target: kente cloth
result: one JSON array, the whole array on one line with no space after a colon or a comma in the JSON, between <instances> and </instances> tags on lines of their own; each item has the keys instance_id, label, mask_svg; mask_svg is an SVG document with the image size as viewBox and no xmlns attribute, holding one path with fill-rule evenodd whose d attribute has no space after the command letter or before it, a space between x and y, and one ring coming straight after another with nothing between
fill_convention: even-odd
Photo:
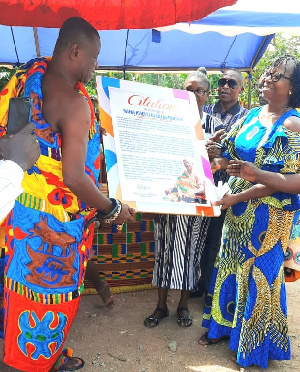
<instances>
[{"instance_id":1,"label":"kente cloth","mask_svg":"<svg viewBox=\"0 0 300 372\"><path fill-rule=\"evenodd\" d=\"M237 363L244 367L255 364L267 369L269 359L285 360L290 358L290 340L288 334L286 296L283 267L284 257L288 244L291 231L297 220L297 211L300 205L299 196L279 192L267 197L238 203L227 210L223 228L222 245L216 261L203 317L203 326L208 328L208 338L216 338L226 335L230 336L229 347L237 353ZM231 159L235 158L252 162L261 169L283 173L295 173L299 172L300 138L298 133L289 130L283 126L284 120L293 115L300 117L296 110L289 110L270 127L266 127L259 122L260 108L252 109L243 122L236 125L224 140L224 157ZM230 181L231 190L235 194L252 187L251 182L233 176Z\"/></svg>"},{"instance_id":2,"label":"kente cloth","mask_svg":"<svg viewBox=\"0 0 300 372\"><path fill-rule=\"evenodd\" d=\"M292 282L298 280L300 277L300 210L297 213L297 221L293 228L290 240L288 244L288 247L285 253L284 263L285 273L285 282Z\"/></svg>"},{"instance_id":3,"label":"kente cloth","mask_svg":"<svg viewBox=\"0 0 300 372\"><path fill-rule=\"evenodd\" d=\"M27 372L49 371L60 355L64 342L76 313L83 288L85 270L93 238L93 225L89 222L96 212L78 199L63 183L61 153L62 137L60 133L54 133L49 123L44 120L42 113L42 79L50 59L37 59L29 62L20 68L2 92L0 96L0 133L5 134L9 98L13 96L24 96L33 98L33 104L31 121L36 127L35 131L41 150L41 155L33 167L25 173L22 185L24 192L18 198L12 211L5 221L4 307L4 362L13 367ZM91 123L89 133L85 171L95 184L99 176L100 135L91 102L85 89L81 83L77 83L75 89L86 98L91 110Z\"/></svg>"}]
</instances>

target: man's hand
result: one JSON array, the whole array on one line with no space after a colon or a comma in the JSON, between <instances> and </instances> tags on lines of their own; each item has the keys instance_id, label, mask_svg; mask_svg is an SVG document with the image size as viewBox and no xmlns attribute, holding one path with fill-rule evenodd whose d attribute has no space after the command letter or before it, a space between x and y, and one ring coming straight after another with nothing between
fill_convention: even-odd
<instances>
[{"instance_id":1,"label":"man's hand","mask_svg":"<svg viewBox=\"0 0 300 372\"><path fill-rule=\"evenodd\" d=\"M211 160L215 158L222 157L222 149L217 143L210 140L206 142L205 146L208 154L209 160Z\"/></svg>"},{"instance_id":2,"label":"man's hand","mask_svg":"<svg viewBox=\"0 0 300 372\"><path fill-rule=\"evenodd\" d=\"M134 209L130 207L126 204L122 204L122 208L120 213L116 220L113 221L114 224L121 224L125 223L132 222L134 221L132 215L135 211Z\"/></svg>"},{"instance_id":3,"label":"man's hand","mask_svg":"<svg viewBox=\"0 0 300 372\"><path fill-rule=\"evenodd\" d=\"M34 164L40 155L40 147L33 132L35 128L34 124L30 123L24 127L24 128L14 135L7 135L0 138L0 152L2 153L4 160L10 160L18 164L24 171L31 168Z\"/></svg>"},{"instance_id":4,"label":"man's hand","mask_svg":"<svg viewBox=\"0 0 300 372\"><path fill-rule=\"evenodd\" d=\"M232 176L234 176L239 177L251 182L257 182L257 179L261 171L262 170L258 169L253 163L248 162L235 159L229 162L229 164L226 169L228 173Z\"/></svg>"},{"instance_id":5,"label":"man's hand","mask_svg":"<svg viewBox=\"0 0 300 372\"><path fill-rule=\"evenodd\" d=\"M221 140L225 138L227 134L224 129L219 129L221 130L216 131L213 136L209 138L209 140L217 143L221 143Z\"/></svg>"}]
</instances>

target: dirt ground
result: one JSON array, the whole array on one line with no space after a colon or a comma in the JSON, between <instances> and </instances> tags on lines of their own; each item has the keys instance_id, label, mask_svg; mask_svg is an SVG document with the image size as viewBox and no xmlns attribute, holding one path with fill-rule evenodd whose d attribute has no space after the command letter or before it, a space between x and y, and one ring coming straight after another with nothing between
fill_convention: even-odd
<instances>
[{"instance_id":1,"label":"dirt ground","mask_svg":"<svg viewBox=\"0 0 300 372\"><path fill-rule=\"evenodd\" d=\"M66 342L66 346L74 348L74 355L82 357L85 361L85 365L81 372L189 372L231 372L240 370L232 360L227 341L216 345L203 347L197 344L197 339L205 331L201 326L203 303L203 298L194 298L190 300L190 312L193 319L193 325L189 328L180 328L177 324L175 315L179 294L175 291L170 291L169 302L170 316L162 321L156 328L148 329L143 326L143 319L154 310L157 298L156 289L126 293L115 294L116 302L115 306L111 311L104 308L99 295L89 295L83 296L79 312ZM275 372L300 371L300 281L287 284L290 335L292 346L292 360L282 362L270 361L268 371ZM0 372L12 372L17 371L0 362ZM262 368L250 367L249 372L263 372ZM169 350L172 345L176 351Z\"/></svg>"}]
</instances>

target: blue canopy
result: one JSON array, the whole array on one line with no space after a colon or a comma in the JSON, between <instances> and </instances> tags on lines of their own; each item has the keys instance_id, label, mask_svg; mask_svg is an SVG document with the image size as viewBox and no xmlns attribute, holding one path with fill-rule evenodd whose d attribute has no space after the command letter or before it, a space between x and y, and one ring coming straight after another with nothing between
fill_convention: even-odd
<instances>
[{"instance_id":1,"label":"blue canopy","mask_svg":"<svg viewBox=\"0 0 300 372\"><path fill-rule=\"evenodd\" d=\"M115 30L99 31L102 42L102 48L98 60L100 69L104 70L139 71L172 71L193 70L203 65L209 70L220 70L226 67L236 68L245 71L251 71L259 60L276 32L288 30L292 32L299 31L300 19L300 10L296 9L294 13L288 13L282 14L282 9L272 12L262 12L239 8L246 4L246 0L239 0L237 5L221 9L197 22L184 23L155 30L151 29ZM58 35L58 29L0 26L0 63L22 63L35 57L52 55L54 45ZM293 3L293 7L287 7L291 11L298 6ZM284 5L294 0L285 0ZM251 0L254 5L259 0ZM271 0L262 1L272 4Z\"/></svg>"},{"instance_id":2,"label":"blue canopy","mask_svg":"<svg viewBox=\"0 0 300 372\"><path fill-rule=\"evenodd\" d=\"M274 35L260 36L249 33L233 36L225 36L215 32L207 32L199 34L191 34L177 30L167 31L147 30L121 30L99 31L102 42L102 46L98 61L99 69L136 71L147 70L155 71L162 70L192 70L204 65L207 69L215 69L219 70L224 67L232 67L247 71L252 69L261 57ZM38 56L46 56L51 55L58 35L58 29L0 26L0 41L1 45L0 56L0 63L7 63L11 64L22 63ZM38 43L37 45L34 33L36 29Z\"/></svg>"}]
</instances>

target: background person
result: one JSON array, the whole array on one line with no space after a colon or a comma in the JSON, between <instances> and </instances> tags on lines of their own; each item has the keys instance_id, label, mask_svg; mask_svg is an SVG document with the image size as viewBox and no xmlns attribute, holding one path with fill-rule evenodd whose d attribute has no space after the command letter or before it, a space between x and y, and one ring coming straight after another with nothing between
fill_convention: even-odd
<instances>
[{"instance_id":1,"label":"background person","mask_svg":"<svg viewBox=\"0 0 300 372\"><path fill-rule=\"evenodd\" d=\"M32 132L35 128L33 124L29 124L13 136L5 136L0 138L0 221L8 214L13 207L15 200L23 191L21 184L23 179L24 171L32 167L40 155L40 149L35 136Z\"/></svg>"},{"instance_id":2,"label":"background person","mask_svg":"<svg viewBox=\"0 0 300 372\"><path fill-rule=\"evenodd\" d=\"M244 91L243 85L244 83L244 77L240 71L232 69L226 69L221 76L218 82L218 92L219 100L214 104L204 106L204 111L217 118L222 122L225 133L230 131L229 130L234 126L236 122L247 114L249 110L239 105L239 97ZM209 225L207 235L206 242L201 259L201 277L199 287L200 295L203 291L207 293L209 288L215 260L220 248L221 242L222 231L225 215L225 210L221 210L221 216L212 218ZM215 185L217 186L220 180L223 184L229 181L229 176L225 170L217 170L214 174Z\"/></svg>"},{"instance_id":3,"label":"background person","mask_svg":"<svg viewBox=\"0 0 300 372\"><path fill-rule=\"evenodd\" d=\"M225 132L228 132L239 119L247 114L248 111L249 110L239 105L239 97L244 91L244 78L241 72L237 70L233 69L226 69L222 74L218 82L218 92L219 100L214 104L205 105L203 111L218 118L223 124Z\"/></svg>"},{"instance_id":4,"label":"background person","mask_svg":"<svg viewBox=\"0 0 300 372\"><path fill-rule=\"evenodd\" d=\"M255 184L234 176L230 183L232 193L216 203L227 209L223 230L223 243L216 262L208 299L203 317L203 326L209 329L199 340L200 345L208 345L229 337L229 346L237 355L237 362L242 368L255 364L267 369L269 359L285 360L290 358L290 341L287 331L287 313L283 269L284 255L286 251L291 230L296 222L300 205L299 195L280 192L275 184L275 190L259 184ZM284 56L275 60L264 75L262 94L267 100L269 104L251 110L243 121L234 126L223 142L223 157L218 163L225 169L229 160L237 159L248 161L263 169L267 169L272 172L291 173L299 173L300 141L300 115L296 109L300 104L300 65L298 60L292 56Z\"/></svg>"},{"instance_id":5,"label":"background person","mask_svg":"<svg viewBox=\"0 0 300 372\"><path fill-rule=\"evenodd\" d=\"M23 179L24 171L32 167L40 155L40 148L35 136L32 132L35 127L33 124L29 124L14 135L1 137L0 140L0 196L0 223L4 219L14 206L15 200L23 191L21 184ZM4 291L3 281L5 250L4 234L0 227L0 337L3 338L3 321L4 317L3 300L3 289Z\"/></svg>"},{"instance_id":6,"label":"background person","mask_svg":"<svg viewBox=\"0 0 300 372\"><path fill-rule=\"evenodd\" d=\"M181 294L177 309L177 322L180 327L188 327L192 325L192 319L189 314L188 303L191 289L194 289L199 280L200 274L200 259L205 241L209 219L198 216L174 215L158 215L154 225L155 249L155 262L153 274L153 285L158 287L158 300L156 308L153 313L144 320L145 327L154 327L158 325L161 320L169 315L167 303L167 296L170 289L180 290ZM203 115L202 109L209 96L210 83L206 75L198 71L188 76L183 87L187 90L194 93L197 101L200 118L204 127L204 132L211 130L209 136L211 136L217 128L222 127L222 124L215 118L209 115Z\"/></svg>"}]
</instances>

